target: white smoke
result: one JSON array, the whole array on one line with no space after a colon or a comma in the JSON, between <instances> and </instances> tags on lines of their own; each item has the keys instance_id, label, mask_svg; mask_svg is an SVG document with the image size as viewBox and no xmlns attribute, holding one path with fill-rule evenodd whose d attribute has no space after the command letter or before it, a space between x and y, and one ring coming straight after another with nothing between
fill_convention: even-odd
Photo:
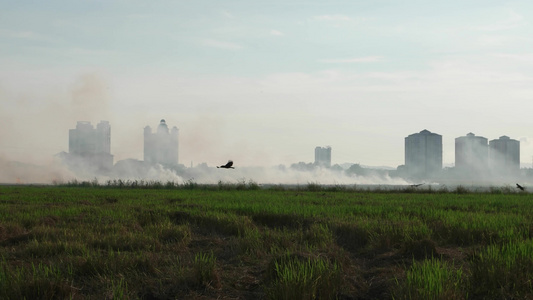
<instances>
[{"instance_id":1,"label":"white smoke","mask_svg":"<svg viewBox=\"0 0 533 300\"><path fill-rule=\"evenodd\" d=\"M342 170L338 170L318 167L308 171L301 171L290 168L278 167L245 167L233 169L219 169L203 165L189 169L185 173L184 178L201 184L215 184L219 182L234 183L243 182L254 182L260 184L274 184L303 185L311 183L327 185L349 185L366 184L389 185L405 185L409 183L403 179L387 175L373 174L365 176L348 175Z\"/></svg>"},{"instance_id":2,"label":"white smoke","mask_svg":"<svg viewBox=\"0 0 533 300\"><path fill-rule=\"evenodd\" d=\"M49 184L65 182L76 178L76 175L57 160L49 160L49 161L39 165L8 160L3 157L0 157L0 183L11 184Z\"/></svg>"}]
</instances>

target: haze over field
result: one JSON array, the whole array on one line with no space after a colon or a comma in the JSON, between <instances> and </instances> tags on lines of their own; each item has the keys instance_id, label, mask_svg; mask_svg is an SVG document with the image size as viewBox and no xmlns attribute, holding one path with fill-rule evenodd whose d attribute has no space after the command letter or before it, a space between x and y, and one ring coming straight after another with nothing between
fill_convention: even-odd
<instances>
[{"instance_id":1,"label":"haze over field","mask_svg":"<svg viewBox=\"0 0 533 300\"><path fill-rule=\"evenodd\" d=\"M143 160L143 129L147 124L153 128L163 119L180 129L179 162L187 166L205 163L212 167L233 159L241 167L270 167L314 160L314 147L328 145L332 146L332 164L351 162L367 165L396 167L404 163L404 137L424 129L443 135L443 165L454 164L454 139L471 131L490 140L506 135L521 142L521 164L529 167L532 161L533 51L533 1L448 1L440 3L421 1L185 1L0 1L0 168L0 181L23 171L30 164L45 176L52 172L67 177L71 175L54 163L54 154L68 150L68 130L75 127L77 121L90 121L94 125L103 119L111 123L111 149L115 162L130 158Z\"/></svg>"}]
</instances>

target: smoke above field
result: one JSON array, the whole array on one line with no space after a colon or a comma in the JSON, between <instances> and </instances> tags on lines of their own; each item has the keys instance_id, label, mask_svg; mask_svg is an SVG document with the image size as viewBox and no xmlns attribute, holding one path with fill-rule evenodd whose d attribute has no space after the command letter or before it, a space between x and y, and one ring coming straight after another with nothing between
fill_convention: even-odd
<instances>
[{"instance_id":1,"label":"smoke above field","mask_svg":"<svg viewBox=\"0 0 533 300\"><path fill-rule=\"evenodd\" d=\"M192 182L200 184L234 183L251 182L259 184L274 184L303 185L307 184L342 185L372 184L385 185L406 185L410 182L398 177L392 177L386 172L371 172L365 175L351 174L342 169L335 169L318 167L311 170L298 170L294 168L284 166L266 167L238 167L234 169L223 169L203 164L190 168L167 168L159 164L146 164L142 161L130 159L118 162L111 171L105 174L92 172L90 166L78 165L76 170L72 170L58 158L43 166L0 160L0 167L4 170L0 175L0 183L25 184L57 184L75 181L97 181L101 184L111 180L171 182L178 184L183 184Z\"/></svg>"},{"instance_id":2,"label":"smoke above field","mask_svg":"<svg viewBox=\"0 0 533 300\"><path fill-rule=\"evenodd\" d=\"M309 184L332 185L375 185L408 186L414 184L422 184L436 186L515 186L515 182L527 186L533 185L530 169L508 168L503 155L492 153L488 165L486 160L473 160L466 166L447 167L429 176L412 176L402 168L394 169L378 169L352 164L337 165L330 167L324 167L302 162L288 166L282 165L267 167L258 167L240 166L237 161L234 169L225 169L204 163L188 167L182 165L167 167L160 164L151 164L135 159L119 160L111 169L104 172L95 169L93 165L82 160L73 163L72 159L66 160L60 154L40 164L19 162L0 157L0 183L11 184L58 184L76 181L84 181L104 183L116 180L154 182L182 184L193 183L203 184L234 183L255 183L261 185L305 185Z\"/></svg>"},{"instance_id":3,"label":"smoke above field","mask_svg":"<svg viewBox=\"0 0 533 300\"><path fill-rule=\"evenodd\" d=\"M344 170L318 167L308 170L298 170L294 168L282 166L272 167L247 167L229 170L212 168L205 165L201 165L186 172L187 180L196 181L202 183L212 184L220 181L225 182L237 182L250 181L262 184L304 184L313 183L329 185L378 184L387 184L396 185L409 184L404 179L391 177L385 173L375 173L364 176L353 174L349 175Z\"/></svg>"},{"instance_id":4,"label":"smoke above field","mask_svg":"<svg viewBox=\"0 0 533 300\"><path fill-rule=\"evenodd\" d=\"M0 184L50 184L66 182L77 177L77 175L57 160L51 159L39 165L31 163L27 163L7 160L3 157L0 156Z\"/></svg>"},{"instance_id":5,"label":"smoke above field","mask_svg":"<svg viewBox=\"0 0 533 300\"><path fill-rule=\"evenodd\" d=\"M389 171L380 171L369 168L351 168L348 162L343 168L312 167L303 169L290 166L294 162L304 159L311 160L315 142L305 133L309 128L295 126L283 129L283 135L263 121L271 114L249 116L245 113L228 115L198 108L196 113L189 111L180 115L171 114L169 125L180 127L180 161L187 165L169 168L158 164L147 164L141 161L143 146L142 129L147 125L155 127L161 118L167 118L163 107L141 107L146 113L130 111L130 106L119 106L113 103L113 85L106 77L96 73L84 73L59 85L43 88L39 80L30 81L25 87L14 88L12 84L0 85L0 118L2 122L0 129L0 183L19 184L52 184L75 180L88 181L96 179L100 182L114 179L169 181L178 183L195 182L201 184L232 183L248 181L264 184L306 184L310 183L350 185L356 184L383 185L406 185L419 183L481 185L500 185L532 182L528 169L520 169L520 165L509 169L508 158L491 151L488 157L476 150L468 159L468 166L446 167L439 172L425 176L412 176L396 166L403 162L396 159L393 164L381 163L390 167ZM75 168L65 163L61 156L68 150L69 130L75 127L77 121L89 121L95 124L102 120L109 120L111 125L111 150L115 164L111 170L99 173L92 164L77 163ZM348 151L333 146L333 157L338 161L360 160L360 153ZM235 159L237 168L233 170L222 170L215 167L214 162L224 163L229 156ZM382 148L400 158L401 146ZM310 123L312 119L295 121L292 116L285 119L285 123L304 124ZM521 147L531 147L527 137L520 137ZM328 140L327 131L315 139ZM192 164L192 160L201 161L205 159L208 163ZM222 112L228 111L220 104L216 108ZM449 147L444 149L444 153L454 153ZM384 156L376 152L373 157ZM361 148L371 143L362 143Z\"/></svg>"},{"instance_id":6,"label":"smoke above field","mask_svg":"<svg viewBox=\"0 0 533 300\"><path fill-rule=\"evenodd\" d=\"M17 86L15 81L4 75L4 85L0 87L0 118L2 122L0 129L0 184L46 184L63 183L75 180L90 181L96 179L100 182L117 179L169 181L180 183L192 181L203 184L229 183L251 181L261 184L305 184L309 183L332 184L406 184L405 180L391 177L386 174L348 175L342 170L319 168L304 171L277 165L282 162L271 153L270 145L257 139L258 146L243 138L232 141L228 140L227 119L220 115L201 111L180 123L189 129L180 134L180 156L191 159L201 157L223 162L231 154L239 160L237 170L221 170L203 163L193 167L168 168L157 164L147 164L140 160L143 147L142 129L147 125L155 127L160 118L151 113L140 114L132 112L119 123L118 117L126 114L113 113L111 82L100 73L83 73L72 79L65 77L62 83L44 81L46 74L33 74L34 78L26 77L23 85ZM103 119L111 123L111 153L114 157L115 164L111 170L99 172L93 164L71 158L64 160L68 156L69 130L75 127L78 121L90 122L94 125ZM285 162L307 155L287 155ZM251 167L255 162L261 162L263 166ZM156 110L157 115L161 116L161 110ZM171 126L181 126L172 122ZM309 152L311 159L313 147Z\"/></svg>"}]
</instances>

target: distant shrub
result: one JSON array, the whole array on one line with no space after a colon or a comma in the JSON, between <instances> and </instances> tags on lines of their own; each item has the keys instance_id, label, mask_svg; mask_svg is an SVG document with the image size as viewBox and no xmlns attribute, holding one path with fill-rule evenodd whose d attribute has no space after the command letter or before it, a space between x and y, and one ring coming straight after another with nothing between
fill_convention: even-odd
<instances>
[{"instance_id":1,"label":"distant shrub","mask_svg":"<svg viewBox=\"0 0 533 300\"><path fill-rule=\"evenodd\" d=\"M455 188L455 193L458 194L467 194L469 192L467 188L461 185L460 185Z\"/></svg>"},{"instance_id":2,"label":"distant shrub","mask_svg":"<svg viewBox=\"0 0 533 300\"><path fill-rule=\"evenodd\" d=\"M307 185L307 190L313 192L321 191L324 190L323 186L321 185L317 182L308 182Z\"/></svg>"},{"instance_id":3,"label":"distant shrub","mask_svg":"<svg viewBox=\"0 0 533 300\"><path fill-rule=\"evenodd\" d=\"M261 189L261 186L256 182L252 180L249 180L248 183L248 189L251 190L257 190Z\"/></svg>"},{"instance_id":4,"label":"distant shrub","mask_svg":"<svg viewBox=\"0 0 533 300\"><path fill-rule=\"evenodd\" d=\"M490 188L489 186L489 192L492 194L503 194L503 192L501 188L491 186Z\"/></svg>"},{"instance_id":5,"label":"distant shrub","mask_svg":"<svg viewBox=\"0 0 533 300\"><path fill-rule=\"evenodd\" d=\"M324 188L325 191L330 192L337 192L346 191L348 190L348 186L344 185L335 184L335 185L328 186Z\"/></svg>"},{"instance_id":6,"label":"distant shrub","mask_svg":"<svg viewBox=\"0 0 533 300\"><path fill-rule=\"evenodd\" d=\"M447 193L449 193L449 190L447 186L445 185L441 185L437 191L437 192L442 194Z\"/></svg>"},{"instance_id":7,"label":"distant shrub","mask_svg":"<svg viewBox=\"0 0 533 300\"><path fill-rule=\"evenodd\" d=\"M272 185L268 186L268 190L275 191L285 191L289 188L285 185L281 184L275 184L277 185Z\"/></svg>"},{"instance_id":8,"label":"distant shrub","mask_svg":"<svg viewBox=\"0 0 533 300\"><path fill-rule=\"evenodd\" d=\"M415 188L417 187L409 186L404 188L400 190L399 191L399 192L406 193L414 193L418 190Z\"/></svg>"},{"instance_id":9,"label":"distant shrub","mask_svg":"<svg viewBox=\"0 0 533 300\"><path fill-rule=\"evenodd\" d=\"M168 189L173 189L179 186L178 185L178 184L172 181L167 181L165 184L165 188Z\"/></svg>"},{"instance_id":10,"label":"distant shrub","mask_svg":"<svg viewBox=\"0 0 533 300\"><path fill-rule=\"evenodd\" d=\"M193 180L195 179L190 179L186 181L182 184L183 189L187 189L189 190L196 189L198 188L198 184Z\"/></svg>"},{"instance_id":11,"label":"distant shrub","mask_svg":"<svg viewBox=\"0 0 533 300\"><path fill-rule=\"evenodd\" d=\"M502 193L507 194L509 194L513 192L513 190L510 185L506 185L501 188L502 192Z\"/></svg>"},{"instance_id":12,"label":"distant shrub","mask_svg":"<svg viewBox=\"0 0 533 300\"><path fill-rule=\"evenodd\" d=\"M234 186L235 189L238 190L245 190L247 186L246 181L245 179L242 179L238 181Z\"/></svg>"}]
</instances>

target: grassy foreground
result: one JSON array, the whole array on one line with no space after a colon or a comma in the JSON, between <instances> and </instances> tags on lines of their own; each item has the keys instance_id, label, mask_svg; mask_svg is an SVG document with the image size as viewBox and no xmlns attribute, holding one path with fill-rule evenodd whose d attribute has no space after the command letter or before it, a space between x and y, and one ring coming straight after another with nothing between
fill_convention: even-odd
<instances>
[{"instance_id":1,"label":"grassy foreground","mask_svg":"<svg viewBox=\"0 0 533 300\"><path fill-rule=\"evenodd\" d=\"M145 187L46 187L0 186L0 299L393 299L533 299L533 196L527 193L401 192L374 192L339 189L321 189L317 184L301 189L258 189L254 186L239 188L224 186L205 188L190 185L185 187L169 186L156 189Z\"/></svg>"}]
</instances>

